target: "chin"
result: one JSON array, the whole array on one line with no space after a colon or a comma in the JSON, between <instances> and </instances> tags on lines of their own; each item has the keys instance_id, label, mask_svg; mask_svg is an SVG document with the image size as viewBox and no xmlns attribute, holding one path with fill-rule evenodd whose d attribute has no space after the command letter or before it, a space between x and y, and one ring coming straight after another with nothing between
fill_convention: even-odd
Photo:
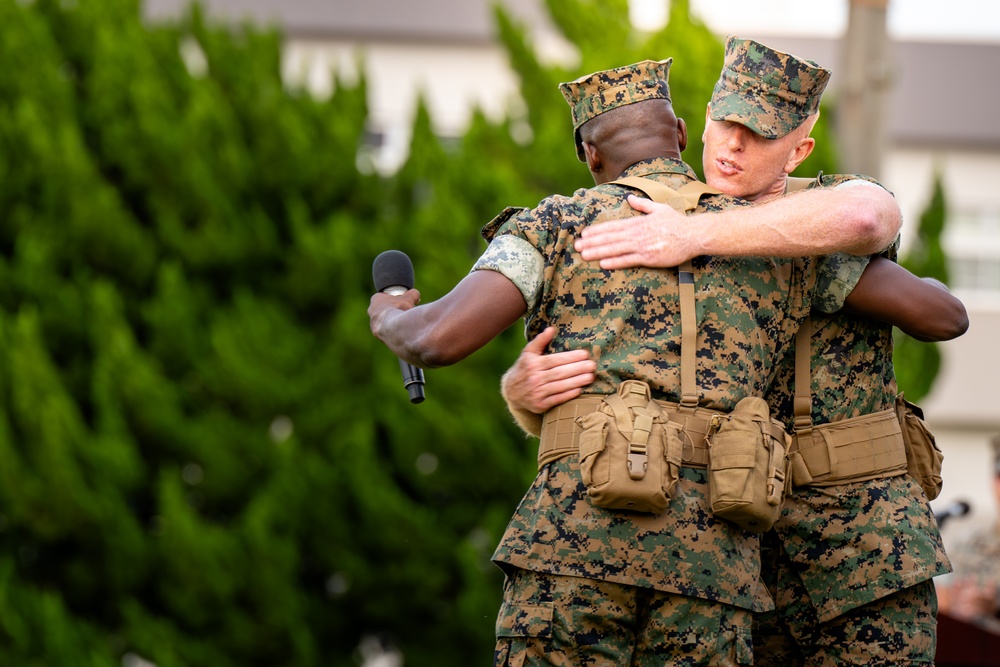
<instances>
[{"instance_id":1,"label":"chin","mask_svg":"<svg viewBox=\"0 0 1000 667\"><path fill-rule=\"evenodd\" d=\"M744 197L746 194L745 190L737 181L718 174L706 174L706 183L710 186L720 191L725 194L736 197Z\"/></svg>"}]
</instances>

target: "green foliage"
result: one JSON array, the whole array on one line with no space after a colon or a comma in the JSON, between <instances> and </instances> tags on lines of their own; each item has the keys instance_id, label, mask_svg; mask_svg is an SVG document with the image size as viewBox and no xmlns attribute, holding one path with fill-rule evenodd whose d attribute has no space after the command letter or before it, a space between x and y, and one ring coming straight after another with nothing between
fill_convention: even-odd
<instances>
[{"instance_id":1,"label":"green foliage","mask_svg":"<svg viewBox=\"0 0 1000 667\"><path fill-rule=\"evenodd\" d=\"M4 341L0 375L0 664L116 666L130 653L164 666L356 664L356 648L367 634L385 633L406 651L408 664L465 664L468 655L489 653L502 576L488 558L532 468L530 447L503 415L495 380L518 344L517 333L457 369L432 377L429 402L418 409L405 403L395 360L370 334L365 319L371 261L390 238L412 251L431 294L465 271L482 246L477 227L518 188L502 179L464 179L478 146L444 149L424 121L413 163L388 181L357 168L367 120L365 84L336 83L333 97L321 101L286 86L279 76L283 37L276 30L211 26L196 6L178 25L144 26L135 1L80 2L0 0L0 55L9 66L0 75L0 340ZM467 140L481 146L506 132L480 121Z\"/></svg>"},{"instance_id":2,"label":"green foliage","mask_svg":"<svg viewBox=\"0 0 1000 667\"><path fill-rule=\"evenodd\" d=\"M281 81L282 33L269 27L211 25L196 5L177 24L145 25L136 0L0 0L0 361L0 665L118 666L131 653L163 667L356 665L365 636L386 636L405 653L407 665L464 665L489 659L502 576L488 558L534 470L534 450L506 415L496 385L524 341L516 326L456 367L428 372L428 401L416 407L406 402L395 359L370 334L365 318L372 258L392 246L412 256L425 301L439 297L461 277L484 248L478 229L506 205L533 205L545 195L590 185L590 175L575 158L570 119L556 84L596 70L650 58L675 57L671 81L677 107L690 124L689 157L699 155L705 108L722 54L722 44L677 1L665 30L645 35L628 26L625 0L548 2L553 18L582 55L573 70L540 64L520 27L498 8L497 31L521 80L525 115L494 123L477 113L464 137L444 142L433 134L426 105L417 110L410 159L395 175L378 177L366 162L367 84L335 80L331 97L319 100Z\"/></svg>"},{"instance_id":3,"label":"green foliage","mask_svg":"<svg viewBox=\"0 0 1000 667\"><path fill-rule=\"evenodd\" d=\"M940 173L935 173L931 198L926 208L921 214L915 236L907 254L899 263L917 276L934 278L946 284L949 279L946 257L942 243L942 236L947 217L947 205ZM910 401L917 402L928 394L940 370L941 364L941 355L937 345L933 343L923 343L897 331L894 338L894 365L898 385Z\"/></svg>"}]
</instances>

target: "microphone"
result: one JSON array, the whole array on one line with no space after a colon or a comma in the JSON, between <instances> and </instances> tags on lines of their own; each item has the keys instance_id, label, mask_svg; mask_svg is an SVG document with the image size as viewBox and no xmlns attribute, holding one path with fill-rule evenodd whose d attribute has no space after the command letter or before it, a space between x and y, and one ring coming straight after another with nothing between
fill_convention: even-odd
<instances>
[{"instance_id":1,"label":"microphone","mask_svg":"<svg viewBox=\"0 0 1000 667\"><path fill-rule=\"evenodd\" d=\"M373 279L376 291L387 293L391 295L400 295L414 287L414 272L411 260L405 253L397 250L387 250L378 255L373 262ZM404 388L408 391L411 403L416 404L421 403L424 399L424 387L425 381L423 370L400 359L399 363L402 374Z\"/></svg>"},{"instance_id":2,"label":"microphone","mask_svg":"<svg viewBox=\"0 0 1000 667\"><path fill-rule=\"evenodd\" d=\"M954 502L940 511L934 514L940 529L944 525L946 521L954 517L960 517L968 514L971 508L969 503L965 501L960 500Z\"/></svg>"}]
</instances>

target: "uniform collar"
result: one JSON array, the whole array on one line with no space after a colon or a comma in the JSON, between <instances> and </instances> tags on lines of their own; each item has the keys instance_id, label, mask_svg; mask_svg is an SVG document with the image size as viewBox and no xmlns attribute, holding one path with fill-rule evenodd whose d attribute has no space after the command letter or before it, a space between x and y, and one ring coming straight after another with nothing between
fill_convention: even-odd
<instances>
[{"instance_id":1,"label":"uniform collar","mask_svg":"<svg viewBox=\"0 0 1000 667\"><path fill-rule=\"evenodd\" d=\"M636 176L641 177L645 177L656 174L668 174L683 175L688 177L693 180L697 180L697 176L691 167L679 159L662 157L664 158L655 158L638 162L625 169L618 178L631 177Z\"/></svg>"}]
</instances>

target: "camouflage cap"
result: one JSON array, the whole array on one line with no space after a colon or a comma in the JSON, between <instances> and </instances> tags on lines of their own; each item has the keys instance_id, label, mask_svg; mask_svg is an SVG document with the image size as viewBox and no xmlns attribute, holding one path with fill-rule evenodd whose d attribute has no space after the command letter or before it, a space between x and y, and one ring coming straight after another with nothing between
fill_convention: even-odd
<instances>
[{"instance_id":1,"label":"camouflage cap","mask_svg":"<svg viewBox=\"0 0 1000 667\"><path fill-rule=\"evenodd\" d=\"M560 84L559 89L571 107L577 155L580 161L585 161L579 129L584 123L601 114L619 107L651 99L663 99L670 101L668 79L672 58L660 61L647 60L623 67L601 71L581 77L574 81Z\"/></svg>"},{"instance_id":2,"label":"camouflage cap","mask_svg":"<svg viewBox=\"0 0 1000 667\"><path fill-rule=\"evenodd\" d=\"M723 71L715 86L709 108L711 120L736 122L769 139L782 137L801 125L809 116L818 112L820 99L832 73L810 61L777 51L757 42L730 36L727 40Z\"/></svg>"}]
</instances>

